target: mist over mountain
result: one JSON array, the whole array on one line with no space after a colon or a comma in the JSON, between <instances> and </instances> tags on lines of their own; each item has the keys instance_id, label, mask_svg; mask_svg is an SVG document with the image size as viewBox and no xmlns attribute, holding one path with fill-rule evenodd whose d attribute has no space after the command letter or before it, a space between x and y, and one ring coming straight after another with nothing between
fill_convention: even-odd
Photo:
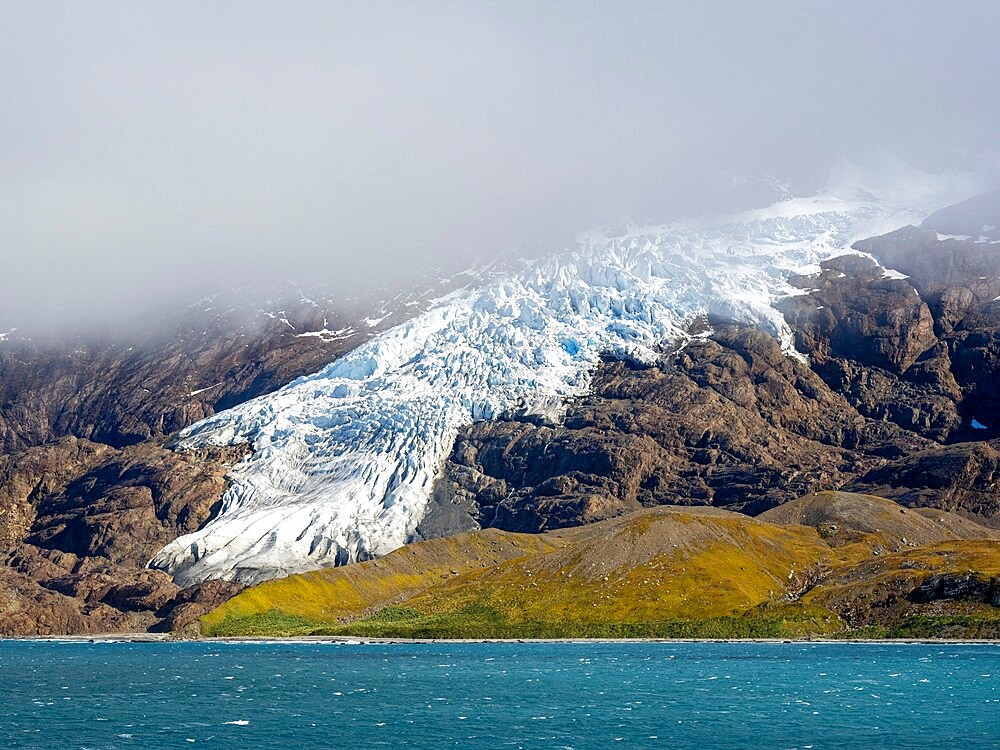
<instances>
[{"instance_id":1,"label":"mist over mountain","mask_svg":"<svg viewBox=\"0 0 1000 750\"><path fill-rule=\"evenodd\" d=\"M384 283L400 286L432 264L451 265L509 250L536 255L570 246L576 233L594 225L666 222L680 217L767 205L787 194L811 195L828 180L830 165L844 156L862 164L882 148L929 172L994 169L1000 106L987 85L1000 77L995 4L887 4L713 3L689 9L644 2L617 4L377 4L347 8L306 1L282 8L262 3L54 3L8 7L0 38L0 95L7 104L0 122L0 295L5 315L62 326L68 321L114 326L133 315L239 285L305 277L339 296Z\"/></svg>"}]
</instances>

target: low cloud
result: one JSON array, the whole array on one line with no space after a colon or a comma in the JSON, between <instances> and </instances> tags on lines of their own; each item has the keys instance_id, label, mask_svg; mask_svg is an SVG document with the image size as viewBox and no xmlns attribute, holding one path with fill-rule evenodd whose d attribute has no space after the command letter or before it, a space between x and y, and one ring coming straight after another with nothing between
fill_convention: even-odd
<instances>
[{"instance_id":1,"label":"low cloud","mask_svg":"<svg viewBox=\"0 0 1000 750\"><path fill-rule=\"evenodd\" d=\"M646 222L748 206L821 186L834 160L886 148L926 170L975 169L996 161L1000 107L992 86L1000 77L1000 50L994 41L1000 13L992 3L735 3L703 3L680 9L661 3L374 3L352 8L330 3L98 3L10 3L0 35L0 92L6 109L0 121L0 308L31 318L59 309L111 321L126 311L186 299L204 290L283 277L308 278L345 295L375 281L396 283L429 267L516 248L528 253L564 247L578 229L626 218Z\"/></svg>"}]
</instances>

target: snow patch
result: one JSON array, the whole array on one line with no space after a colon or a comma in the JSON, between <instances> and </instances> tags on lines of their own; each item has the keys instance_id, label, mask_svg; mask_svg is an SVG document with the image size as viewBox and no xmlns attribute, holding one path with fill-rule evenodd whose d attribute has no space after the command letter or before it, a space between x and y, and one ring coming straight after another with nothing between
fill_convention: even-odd
<instances>
[{"instance_id":1,"label":"snow patch","mask_svg":"<svg viewBox=\"0 0 1000 750\"><path fill-rule=\"evenodd\" d=\"M883 269L883 278L893 279L898 280L904 280L909 278L909 276L893 269Z\"/></svg>"},{"instance_id":2,"label":"snow patch","mask_svg":"<svg viewBox=\"0 0 1000 750\"><path fill-rule=\"evenodd\" d=\"M193 390L189 392L188 396L191 397L210 390L219 386L223 384L221 382L199 389Z\"/></svg>"},{"instance_id":3,"label":"snow patch","mask_svg":"<svg viewBox=\"0 0 1000 750\"><path fill-rule=\"evenodd\" d=\"M315 337L327 342L345 339L354 336L357 332L351 327L341 329L331 330L324 328L320 330L301 333L296 335L296 338L302 338Z\"/></svg>"}]
</instances>

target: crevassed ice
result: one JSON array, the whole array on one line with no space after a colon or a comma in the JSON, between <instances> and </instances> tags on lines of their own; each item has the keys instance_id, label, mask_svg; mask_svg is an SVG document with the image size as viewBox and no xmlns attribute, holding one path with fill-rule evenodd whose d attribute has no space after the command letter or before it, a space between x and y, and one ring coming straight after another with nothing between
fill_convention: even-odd
<instances>
[{"instance_id":1,"label":"crevassed ice","mask_svg":"<svg viewBox=\"0 0 1000 750\"><path fill-rule=\"evenodd\" d=\"M790 273L812 270L818 261L846 250L855 239L899 226L923 215L925 208L826 198L791 201L726 219L635 230L615 240L595 234L582 238L580 249L546 258L477 288L455 292L418 317L384 333L311 376L300 378L278 391L213 416L185 430L179 447L250 442L253 455L235 467L219 515L202 529L171 542L150 562L184 585L212 578L236 579L247 583L385 554L409 541L424 513L436 474L462 426L515 411L544 413L558 419L565 398L586 392L590 373L602 353L612 353L652 363L661 344L685 337L684 328L696 315L712 313L759 325L780 339L787 353L793 353L791 332L771 303L794 292L786 280Z\"/></svg>"}]
</instances>

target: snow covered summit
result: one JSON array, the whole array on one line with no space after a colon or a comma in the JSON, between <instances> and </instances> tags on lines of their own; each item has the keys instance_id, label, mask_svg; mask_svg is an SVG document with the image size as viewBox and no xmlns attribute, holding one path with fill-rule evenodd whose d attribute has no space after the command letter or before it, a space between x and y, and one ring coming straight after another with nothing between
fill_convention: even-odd
<instances>
[{"instance_id":1,"label":"snow covered summit","mask_svg":"<svg viewBox=\"0 0 1000 750\"><path fill-rule=\"evenodd\" d=\"M916 195L896 191L884 200L867 191L840 191L734 216L630 230L626 236L610 238L596 232L582 237L578 250L548 257L480 286L452 293L415 319L387 331L311 376L300 378L280 390L199 422L182 432L180 447L249 442L254 453L233 469L220 514L202 529L171 542L150 562L184 585L212 578L235 579L246 583L382 555L408 542L424 514L437 473L461 426L510 414L542 414L558 420L564 399L587 392L590 372L603 353L652 363L664 342L684 343L686 326L696 316L711 312L760 326L779 339L787 353L794 354L791 333L772 302L795 291L787 282L788 274L806 272L823 259L848 251L853 241L918 220L953 197L922 186Z\"/></svg>"}]
</instances>

